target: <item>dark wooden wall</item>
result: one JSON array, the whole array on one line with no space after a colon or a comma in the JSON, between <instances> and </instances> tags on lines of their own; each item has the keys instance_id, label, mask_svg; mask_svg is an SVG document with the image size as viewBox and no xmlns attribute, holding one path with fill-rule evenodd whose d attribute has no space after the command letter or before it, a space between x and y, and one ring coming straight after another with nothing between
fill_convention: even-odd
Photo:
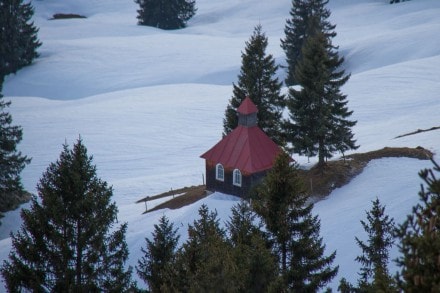
<instances>
[{"instance_id":1,"label":"dark wooden wall","mask_svg":"<svg viewBox=\"0 0 440 293\"><path fill-rule=\"evenodd\" d=\"M260 182L262 178L266 175L266 171L261 172L253 174L248 174L246 175L242 173L242 183L241 187L233 185L233 169L224 169L224 181L216 180L216 170L215 165L211 165L207 163L206 166L206 186L207 190L220 192L224 193L238 196L244 198L248 198L248 194L251 188L255 185Z\"/></svg>"}]
</instances>

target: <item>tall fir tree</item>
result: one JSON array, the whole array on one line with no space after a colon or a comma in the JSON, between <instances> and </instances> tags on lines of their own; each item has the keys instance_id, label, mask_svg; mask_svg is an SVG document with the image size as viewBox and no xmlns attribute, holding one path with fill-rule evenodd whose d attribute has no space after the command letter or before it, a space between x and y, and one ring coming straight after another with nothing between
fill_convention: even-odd
<instances>
[{"instance_id":1,"label":"tall fir tree","mask_svg":"<svg viewBox=\"0 0 440 293\"><path fill-rule=\"evenodd\" d=\"M366 212L367 222L361 220L361 224L368 236L367 242L361 240L357 237L355 237L356 242L362 251L362 254L356 257L356 261L361 264L357 286L353 286L346 281L342 281L342 286L346 282L345 286L350 286L345 289L340 291L345 292L398 292L393 278L390 274L388 269L389 255L389 251L392 247L394 243L394 233L395 229L394 220L385 213L385 206L382 206L378 198L374 201L371 210Z\"/></svg>"},{"instance_id":2,"label":"tall fir tree","mask_svg":"<svg viewBox=\"0 0 440 293\"><path fill-rule=\"evenodd\" d=\"M330 0L292 0L292 6L290 12L290 18L286 20L286 24L284 30L285 38L281 40L281 46L286 55L287 71L287 76L285 82L288 86L296 85L298 83L295 76L296 67L302 58L302 48L306 40L311 34L309 27L309 22L312 17L317 17L323 30L325 36L330 39L336 36L335 28L336 26L331 24L328 20L331 14L330 10L326 8L326 6ZM335 47L328 47L329 51Z\"/></svg>"},{"instance_id":3,"label":"tall fir tree","mask_svg":"<svg viewBox=\"0 0 440 293\"><path fill-rule=\"evenodd\" d=\"M183 245L177 256L176 265L175 264L176 275L174 279L176 283L171 288L166 288L166 290L175 290L187 292L232 292L236 291L238 280L237 282L236 266L233 260L230 247L225 238L227 233L220 226L216 211L210 211L206 205L202 205L199 210L199 219L194 221L193 225L189 225L188 232L188 239Z\"/></svg>"},{"instance_id":4,"label":"tall fir tree","mask_svg":"<svg viewBox=\"0 0 440 293\"><path fill-rule=\"evenodd\" d=\"M138 262L137 271L141 279L148 284L149 290L152 292L162 292L161 288L171 287L172 281L171 279L173 275L171 271L174 264L178 246L178 242L180 237L177 233L178 231L165 215L159 219L159 224L154 224L154 231L152 234L152 240L146 238L146 249L142 248L141 250L144 255Z\"/></svg>"},{"instance_id":5,"label":"tall fir tree","mask_svg":"<svg viewBox=\"0 0 440 293\"><path fill-rule=\"evenodd\" d=\"M95 168L82 141L78 140L71 150L66 144L57 162L51 163L39 182L37 188L40 199L33 197L30 209L24 209L21 214L23 223L19 231L12 235L12 249L9 255L9 260L4 261L1 271L8 290L12 292L24 291L45 292L81 292L102 291L123 292L131 286L131 269L127 270L123 267L128 257L128 249L125 241L126 223L114 228L117 218L117 206L111 199L113 192L106 182L97 177Z\"/></svg>"},{"instance_id":6,"label":"tall fir tree","mask_svg":"<svg viewBox=\"0 0 440 293\"><path fill-rule=\"evenodd\" d=\"M300 89L290 88L287 103L288 110L290 119L285 123L284 128L286 132L287 141L291 143L294 152L310 157L318 155L318 166L324 166L326 158L331 158L334 152L340 151L343 155L346 150L358 148L351 129L357 122L349 119L353 112L348 110L346 97L339 89L349 80L349 75L345 75L344 70L338 70L344 59L339 57L336 51L329 55L329 40L322 31L318 19L312 17L309 22L311 35L307 39L302 49L303 57L296 67L295 73L296 79L301 87Z\"/></svg>"},{"instance_id":7,"label":"tall fir tree","mask_svg":"<svg viewBox=\"0 0 440 293\"><path fill-rule=\"evenodd\" d=\"M278 289L286 289L293 292L315 292L324 287L337 274L338 268L332 266L336 252L331 253L328 257L324 255L325 246L320 237L320 222L317 216L312 215L313 204L308 203L308 197L304 190L296 168L290 164L290 157L285 153L281 153L277 158L272 169L267 175L259 188L255 202L255 208L262 217L267 229L274 239L276 250L279 256L282 281Z\"/></svg>"},{"instance_id":8,"label":"tall fir tree","mask_svg":"<svg viewBox=\"0 0 440 293\"><path fill-rule=\"evenodd\" d=\"M1 91L1 83L0 85L0 208L4 211L12 207L12 202L14 197L23 193L23 188L20 175L25 166L30 163L31 159L24 155L19 151L17 149L17 145L21 142L23 134L23 129L19 126L12 125L12 115L5 110L10 106L11 102L4 101Z\"/></svg>"},{"instance_id":9,"label":"tall fir tree","mask_svg":"<svg viewBox=\"0 0 440 293\"><path fill-rule=\"evenodd\" d=\"M400 241L398 245L401 255L397 260L397 264L401 269L399 279L399 287L404 292L440 292L440 178L436 177L440 172L440 165L433 161L434 166L433 169L424 169L418 173L426 185L421 185L421 190L419 193L419 203L413 207L412 211L407 217L404 223L399 226L396 234Z\"/></svg>"},{"instance_id":10,"label":"tall fir tree","mask_svg":"<svg viewBox=\"0 0 440 293\"><path fill-rule=\"evenodd\" d=\"M254 208L262 218L267 229L276 244L276 253L279 257L280 268L283 275L287 272L288 245L291 235L287 222L291 205L301 198L306 197L302 183L299 178L295 168L290 165L290 158L287 154L283 152L276 159L273 167L257 188L255 193Z\"/></svg>"},{"instance_id":11,"label":"tall fir tree","mask_svg":"<svg viewBox=\"0 0 440 293\"><path fill-rule=\"evenodd\" d=\"M156 27L161 29L170 30L183 28L187 26L187 21L195 15L196 11L195 0L134 0L139 6L137 20L138 18L138 24L148 26Z\"/></svg>"},{"instance_id":12,"label":"tall fir tree","mask_svg":"<svg viewBox=\"0 0 440 293\"><path fill-rule=\"evenodd\" d=\"M223 123L224 127L224 134L227 134L237 127L238 123L237 109L245 98L249 96L258 109L258 126L273 140L280 145L284 145L284 140L281 128L281 120L285 97L281 93L282 82L280 82L276 76L279 66L275 64L274 56L266 53L268 42L267 36L263 33L261 25L257 25L251 37L246 43L245 51L242 54L242 64L237 84L233 83L233 95L227 106Z\"/></svg>"},{"instance_id":13,"label":"tall fir tree","mask_svg":"<svg viewBox=\"0 0 440 293\"><path fill-rule=\"evenodd\" d=\"M41 44L37 38L38 29L31 20L34 10L30 2L26 3L22 0L0 0L0 85L3 81L5 76L9 74L14 73L21 68L31 64L34 59L38 57L37 49Z\"/></svg>"},{"instance_id":14,"label":"tall fir tree","mask_svg":"<svg viewBox=\"0 0 440 293\"><path fill-rule=\"evenodd\" d=\"M238 287L238 292L268 292L270 286L275 280L278 272L275 258L271 251L270 245L266 235L263 231L261 224L257 225L257 216L246 201L242 201L231 209L232 214L229 221L226 224L229 237L228 240L232 247L231 251L233 256L234 261L237 267Z\"/></svg>"}]
</instances>

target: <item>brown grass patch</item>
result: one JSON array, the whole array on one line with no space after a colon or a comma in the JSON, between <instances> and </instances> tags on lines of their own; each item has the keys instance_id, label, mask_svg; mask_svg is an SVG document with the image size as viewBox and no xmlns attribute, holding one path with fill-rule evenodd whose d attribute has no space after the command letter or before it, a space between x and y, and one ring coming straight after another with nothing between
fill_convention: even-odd
<instances>
[{"instance_id":1,"label":"brown grass patch","mask_svg":"<svg viewBox=\"0 0 440 293\"><path fill-rule=\"evenodd\" d=\"M433 156L432 152L421 147L413 148L409 148L405 147L401 148L395 148L386 147L382 149L365 153L354 154L347 156L346 160L341 159L327 162L324 168L319 168L316 166L308 170L300 170L300 173L305 185L307 191L316 201L328 195L335 189L343 186L347 184L356 176L362 172L364 168L371 160L389 157L406 157L424 160L430 160Z\"/></svg>"},{"instance_id":2,"label":"brown grass patch","mask_svg":"<svg viewBox=\"0 0 440 293\"><path fill-rule=\"evenodd\" d=\"M166 208L173 209L177 209L195 202L207 196L209 194L206 190L206 185L201 185L197 186L185 187L184 188L173 190L149 197L146 197L136 202L138 203L156 199L161 198L172 195L179 195L172 199L144 212L145 213L157 210Z\"/></svg>"},{"instance_id":3,"label":"brown grass patch","mask_svg":"<svg viewBox=\"0 0 440 293\"><path fill-rule=\"evenodd\" d=\"M364 168L371 160L389 157L406 157L424 160L432 159L433 153L421 147L411 148L394 148L386 147L380 150L363 153L353 154L346 157L346 160L341 159L327 162L324 168L313 167L309 170L299 170L300 176L305 184L306 190L311 196L314 201L318 201L331 193L336 188L342 187L347 184L356 176L362 172ZM176 195L176 197L157 206L145 212L145 213L165 208L174 209L178 209L182 207L193 203L209 195L205 185L198 185L169 191L153 196L146 197L136 202L138 203L148 201L172 195Z\"/></svg>"}]
</instances>

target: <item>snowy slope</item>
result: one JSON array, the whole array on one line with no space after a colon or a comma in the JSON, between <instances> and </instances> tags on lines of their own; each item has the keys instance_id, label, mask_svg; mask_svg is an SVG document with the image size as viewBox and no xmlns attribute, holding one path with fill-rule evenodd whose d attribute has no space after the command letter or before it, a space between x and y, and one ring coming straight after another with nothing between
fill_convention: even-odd
<instances>
[{"instance_id":1,"label":"snowy slope","mask_svg":"<svg viewBox=\"0 0 440 293\"><path fill-rule=\"evenodd\" d=\"M227 220L230 208L239 199L217 193L202 201L176 211L162 210L143 216L144 204L134 204L140 198L185 186L201 184L205 163L198 157L221 138L223 115L241 64L241 53L255 26L260 23L269 38L268 50L280 64L284 64L284 54L279 45L286 19L289 15L290 1L227 0L221 1L198 0L196 15L184 30L166 31L136 25L136 5L133 1L117 0L78 0L74 2L45 0L32 2L36 10L35 23L40 29L41 57L31 66L6 79L3 94L13 102L10 109L15 123L23 126L24 137L19 149L34 159L21 174L25 188L34 193L42 172L57 158L65 141L72 145L80 134L98 169L98 176L114 186L114 198L119 208L119 220L129 222L127 241L130 248L130 265L135 265L145 238L149 236L158 218L164 213L180 227L183 235L187 224L197 217L197 209L203 202L216 209L223 220ZM417 0L389 6L385 0L332 0L330 6L338 35L334 41L346 59L345 67L353 75L342 91L348 95L350 109L354 110L353 118L358 121L354 131L362 153L388 146L422 146L438 153L440 149L440 131L435 131L394 139L398 135L439 125L440 101L440 37L440 0ZM420 169L431 166L430 162L407 159L384 159L374 161L348 185L335 191L326 199L316 205L314 212L321 217L322 235L329 251L337 250L336 264L340 264L340 272L332 285L335 289L340 278L356 279L357 264L353 260L359 252L354 242L354 236L362 237L363 233L360 223L375 197L379 197L397 222L401 222L417 199L420 181L417 174ZM0 229L0 258L5 260L10 248L9 231L18 228L18 210L7 214ZM88 19L48 20L52 15L59 12L84 14ZM305 158L295 157L304 166L311 166ZM286 73L279 71L282 80Z\"/></svg>"}]
</instances>

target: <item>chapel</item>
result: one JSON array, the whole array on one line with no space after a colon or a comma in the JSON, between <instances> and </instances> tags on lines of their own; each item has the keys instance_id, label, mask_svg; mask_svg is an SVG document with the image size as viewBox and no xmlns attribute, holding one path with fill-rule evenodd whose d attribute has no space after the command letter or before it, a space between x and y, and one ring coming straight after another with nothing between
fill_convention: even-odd
<instances>
[{"instance_id":1,"label":"chapel","mask_svg":"<svg viewBox=\"0 0 440 293\"><path fill-rule=\"evenodd\" d=\"M205 159L206 171L206 188L210 191L216 191L246 198L251 188L261 180L272 167L276 156L283 150L265 134L257 125L257 114L258 110L256 106L249 97L246 97L238 108L238 126L210 149L200 156Z\"/></svg>"}]
</instances>

